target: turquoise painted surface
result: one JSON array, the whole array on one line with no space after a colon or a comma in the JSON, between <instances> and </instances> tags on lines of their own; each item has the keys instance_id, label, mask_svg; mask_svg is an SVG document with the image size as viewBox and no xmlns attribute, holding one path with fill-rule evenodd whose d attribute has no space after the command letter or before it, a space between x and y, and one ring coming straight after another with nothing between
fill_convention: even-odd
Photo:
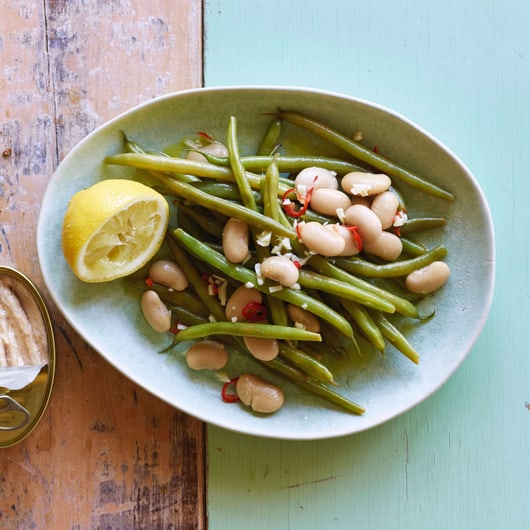
<instances>
[{"instance_id":1,"label":"turquoise painted surface","mask_svg":"<svg viewBox=\"0 0 530 530\"><path fill-rule=\"evenodd\" d=\"M412 411L380 427L358 435L316 442L290 442L259 439L208 428L208 505L210 530L229 529L449 529L530 529L530 346L527 332L530 310L530 238L528 234L530 145L530 4L522 0L496 1L447 0L443 3L406 0L353 1L205 0L205 82L207 86L247 84L301 85L338 91L380 103L402 113L435 135L465 162L477 178L489 201L495 225L497 246L497 280L493 306L483 334L460 369L440 391Z\"/></svg>"}]
</instances>

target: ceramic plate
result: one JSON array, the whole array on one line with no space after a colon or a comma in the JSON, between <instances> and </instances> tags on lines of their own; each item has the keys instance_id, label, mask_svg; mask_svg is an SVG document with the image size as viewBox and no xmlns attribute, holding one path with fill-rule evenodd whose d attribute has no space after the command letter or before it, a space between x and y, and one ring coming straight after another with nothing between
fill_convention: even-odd
<instances>
[{"instance_id":1,"label":"ceramic plate","mask_svg":"<svg viewBox=\"0 0 530 530\"><path fill-rule=\"evenodd\" d=\"M382 423L412 408L440 388L461 364L484 326L491 304L494 279L494 236L488 205L476 180L460 160L438 141L407 119L378 105L343 95L307 89L275 87L231 87L189 90L154 99L132 109L94 131L69 153L50 180L43 202L38 227L38 251L45 282L57 306L76 331L111 364L136 383L175 407L206 422L242 433L284 439L316 439L334 437L362 431ZM411 216L442 215L448 218L447 226L421 238L429 244L443 240L450 251L447 260L452 272L450 281L440 292L426 301L430 309L436 309L436 317L427 323L408 326L408 338L422 356L418 367L390 347L385 355L371 355L339 377L337 390L367 409L363 416L351 415L289 384L281 383L286 393L287 404L277 413L268 417L253 414L238 404L226 404L220 399L220 382L210 374L191 372L179 356L158 353L167 343L167 338L150 331L140 312L138 298L120 280L101 285L85 284L75 278L62 257L60 237L63 216L69 200L75 192L107 177L131 177L132 172L126 168L108 167L102 162L106 155L122 152L123 132L148 149L159 149L177 142L182 138L204 130L220 139L225 139L229 116L237 116L242 154L252 154L271 118L267 114L278 108L293 109L310 115L345 131L363 131L365 143L454 193L457 201L449 202L431 198L420 192L405 189ZM230 368L234 376L239 369L251 370L277 382L281 381L249 360L233 357ZM311 148L316 153L329 151L329 146L315 139Z\"/></svg>"}]
</instances>

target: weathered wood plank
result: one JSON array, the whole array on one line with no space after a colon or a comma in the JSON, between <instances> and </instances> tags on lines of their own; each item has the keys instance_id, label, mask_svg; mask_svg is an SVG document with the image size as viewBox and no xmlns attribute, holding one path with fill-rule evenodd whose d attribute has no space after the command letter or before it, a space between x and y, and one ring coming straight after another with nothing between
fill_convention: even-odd
<instances>
[{"instance_id":1,"label":"weathered wood plank","mask_svg":"<svg viewBox=\"0 0 530 530\"><path fill-rule=\"evenodd\" d=\"M40 3L14 0L2 6L0 30L0 263L15 266L32 277L43 290L35 243L40 200L53 170L70 149L98 125L136 104L160 94L202 84L201 46L201 0L186 1L96 0L50 0ZM41 423L26 441L0 452L0 528L143 528L205 528L204 472L204 426L147 393L110 366L75 334L48 299L55 326L57 346L57 367L56 382L50 405Z\"/></svg>"}]
</instances>

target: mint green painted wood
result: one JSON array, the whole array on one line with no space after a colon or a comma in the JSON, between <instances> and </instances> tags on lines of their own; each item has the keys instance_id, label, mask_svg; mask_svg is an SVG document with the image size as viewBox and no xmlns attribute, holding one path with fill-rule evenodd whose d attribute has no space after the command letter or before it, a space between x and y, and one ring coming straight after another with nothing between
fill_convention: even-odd
<instances>
[{"instance_id":1,"label":"mint green painted wood","mask_svg":"<svg viewBox=\"0 0 530 530\"><path fill-rule=\"evenodd\" d=\"M528 530L530 526L530 343L527 332L530 310L530 238L528 234L530 146L530 4L522 0L494 1L448 0L442 3L407 0L350 1L284 0L205 0L205 82L207 86L247 84L303 85L343 92L391 107L421 125L453 150L475 174L489 201L495 225L497 246L497 281L493 307L483 333L464 364L439 392L405 415L368 432L338 439L313 442L288 442L251 438L212 427L208 428L208 506L210 530L277 529L472 530Z\"/></svg>"}]
</instances>

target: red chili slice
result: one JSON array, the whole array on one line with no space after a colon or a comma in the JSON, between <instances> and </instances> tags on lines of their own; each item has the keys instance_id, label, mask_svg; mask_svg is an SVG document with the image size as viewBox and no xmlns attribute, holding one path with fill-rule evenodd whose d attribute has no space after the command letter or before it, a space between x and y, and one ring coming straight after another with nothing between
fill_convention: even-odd
<instances>
[{"instance_id":1,"label":"red chili slice","mask_svg":"<svg viewBox=\"0 0 530 530\"><path fill-rule=\"evenodd\" d=\"M361 252L363 247L363 242L361 237L358 231L358 227L354 225L344 225L352 234L356 242L356 243L360 253Z\"/></svg>"},{"instance_id":2,"label":"red chili slice","mask_svg":"<svg viewBox=\"0 0 530 530\"><path fill-rule=\"evenodd\" d=\"M265 320L267 317L267 309L262 303L252 301L245 305L242 310L242 314L245 319L250 322L259 322Z\"/></svg>"},{"instance_id":3,"label":"red chili slice","mask_svg":"<svg viewBox=\"0 0 530 530\"><path fill-rule=\"evenodd\" d=\"M231 379L223 385L221 393L222 400L227 403L234 403L240 400L238 396L235 388L239 377L237 377Z\"/></svg>"},{"instance_id":4,"label":"red chili slice","mask_svg":"<svg viewBox=\"0 0 530 530\"><path fill-rule=\"evenodd\" d=\"M308 189L306 194L302 202L299 198L295 188L291 188L285 191L285 193L283 194L281 203L285 213L291 217L298 218L305 214L309 206L311 199L314 187L314 186ZM296 203L292 202L285 204L285 202L288 198L293 192L296 196L296 200L302 204L298 208Z\"/></svg>"}]
</instances>

